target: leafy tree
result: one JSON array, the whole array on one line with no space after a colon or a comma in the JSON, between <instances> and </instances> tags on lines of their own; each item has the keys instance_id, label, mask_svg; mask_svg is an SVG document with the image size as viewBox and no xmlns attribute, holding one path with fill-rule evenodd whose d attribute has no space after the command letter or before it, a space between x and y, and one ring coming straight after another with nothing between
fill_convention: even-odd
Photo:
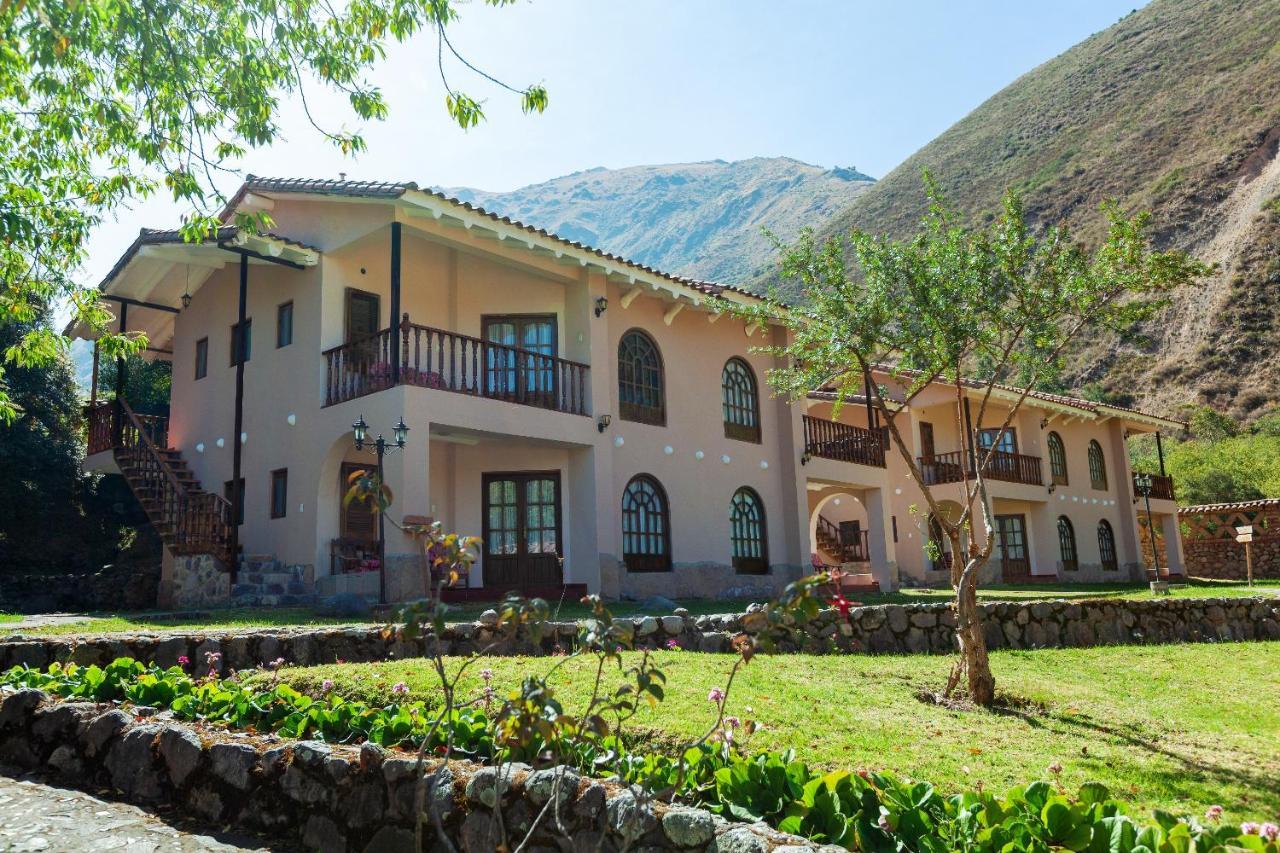
<instances>
[{"instance_id":1,"label":"leafy tree","mask_svg":"<svg viewBox=\"0 0 1280 853\"><path fill-rule=\"evenodd\" d=\"M149 362L136 355L127 356L126 373L123 397L136 412L143 414L167 415L169 411L172 374L172 363L159 359ZM100 365L98 386L99 398L110 398L114 396L117 371L117 362L112 359Z\"/></svg>"},{"instance_id":2,"label":"leafy tree","mask_svg":"<svg viewBox=\"0 0 1280 853\"><path fill-rule=\"evenodd\" d=\"M8 372L9 389L20 413L0 441L0 565L7 571L52 568L66 569L95 567L112 558L132 527L145 521L139 506L119 477L99 478L82 474L83 427L73 369L66 354L57 354L52 363L39 368L17 367ZM0 347L9 346L31 331L31 324L0 323ZM46 311L37 322L47 321Z\"/></svg>"},{"instance_id":3,"label":"leafy tree","mask_svg":"<svg viewBox=\"0 0 1280 853\"><path fill-rule=\"evenodd\" d=\"M198 239L216 225L213 213L223 202L214 179L252 148L268 145L279 137L278 114L282 98L298 99L317 131L345 153L362 151L366 144L359 132L326 128L310 111L306 91L316 86L343 94L357 120L384 119L388 111L381 93L364 76L384 55L389 44L425 31L437 40L435 63L443 83L446 111L462 128L474 127L484 116L481 102L448 81L446 59L517 95L525 113L545 110L548 94L540 84L517 90L483 73L455 51L446 32L457 16L453 0L161 0L5 0L0 3L0 303L0 316L25 328L23 336L6 347L0 369L0 420L11 422L18 412L5 383L4 368L53 364L68 341L39 319L43 307L69 301L77 319L100 331L104 357L142 350L145 340L107 331L108 311L73 276L84 257L86 236L102 216L132 199L162 190L193 208L183 227L187 238ZM241 217L242 227L265 227L270 217ZM506 6L515 0L486 0L489 5Z\"/></svg>"},{"instance_id":4,"label":"leafy tree","mask_svg":"<svg viewBox=\"0 0 1280 853\"><path fill-rule=\"evenodd\" d=\"M973 434L962 437L962 454L976 459L975 470L963 479L963 511L954 518L940 507L898 422L902 412L932 382L953 386L958 407L967 392L978 394L974 432L986 425L1008 428L1027 397L1024 390L999 418L990 404L996 382L1028 388L1049 382L1062 371L1063 351L1086 330L1122 331L1151 316L1172 290L1206 275L1207 268L1181 254L1151 251L1145 233L1148 215L1125 217L1113 203L1102 206L1109 225L1104 242L1090 253L1073 242L1065 229L1054 227L1033 234L1016 193L1005 195L1002 214L979 228L959 223L926 173L929 209L916 236L901 242L857 230L821 243L806 232L782 260L783 277L799 279L804 304L786 307L773 294L761 304L732 310L751 321L780 320L790 333L785 345L764 348L787 363L768 376L775 389L797 400L821 385L834 385L837 399L861 393L869 375L888 379L867 384L890 435L955 556L951 570L961 655L947 688L950 693L964 676L971 701L986 706L994 700L994 685L975 594L980 571L993 554L995 525L984 474L996 448L980 448Z\"/></svg>"},{"instance_id":5,"label":"leafy tree","mask_svg":"<svg viewBox=\"0 0 1280 853\"><path fill-rule=\"evenodd\" d=\"M1189 434L1181 440L1165 441L1165 469L1174 480L1178 502L1184 506L1245 501L1280 496L1280 419L1275 412L1266 413L1244 429L1228 417L1208 407L1201 407L1189 413ZM1157 450L1152 437L1144 436L1130 441L1130 454L1135 468L1151 472L1159 469Z\"/></svg>"},{"instance_id":6,"label":"leafy tree","mask_svg":"<svg viewBox=\"0 0 1280 853\"><path fill-rule=\"evenodd\" d=\"M1219 441L1237 435L1239 430L1238 425L1231 417L1208 406L1201 406L1194 411L1189 418L1188 425L1189 430L1195 438L1211 441Z\"/></svg>"}]
</instances>

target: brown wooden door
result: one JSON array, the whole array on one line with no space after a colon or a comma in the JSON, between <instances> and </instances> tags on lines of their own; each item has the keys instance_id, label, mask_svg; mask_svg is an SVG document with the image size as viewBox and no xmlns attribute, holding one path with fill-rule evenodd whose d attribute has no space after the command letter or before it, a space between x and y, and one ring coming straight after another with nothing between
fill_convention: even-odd
<instances>
[{"instance_id":1,"label":"brown wooden door","mask_svg":"<svg viewBox=\"0 0 1280 853\"><path fill-rule=\"evenodd\" d=\"M380 299L377 294L348 288L346 295L345 333L347 342L357 341L371 337L379 332Z\"/></svg>"},{"instance_id":2,"label":"brown wooden door","mask_svg":"<svg viewBox=\"0 0 1280 853\"><path fill-rule=\"evenodd\" d=\"M370 548L377 542L376 516L366 501L357 502L353 501L342 508L340 516L340 537L353 543L366 543ZM354 472L371 470L372 466L355 463L343 463L341 467L341 475L339 487L339 500L341 506L350 487L350 477Z\"/></svg>"},{"instance_id":3,"label":"brown wooden door","mask_svg":"<svg viewBox=\"0 0 1280 853\"><path fill-rule=\"evenodd\" d=\"M544 406L555 399L556 380L555 360L558 354L556 315L492 315L482 317L482 334L486 342L496 345L485 347L485 396Z\"/></svg>"},{"instance_id":4,"label":"brown wooden door","mask_svg":"<svg viewBox=\"0 0 1280 853\"><path fill-rule=\"evenodd\" d=\"M1027 544L1025 515L996 515L997 538L1000 549L1003 582L1009 583L1029 582L1031 574Z\"/></svg>"},{"instance_id":5,"label":"brown wooden door","mask_svg":"<svg viewBox=\"0 0 1280 853\"><path fill-rule=\"evenodd\" d=\"M934 457L936 452L935 445L933 424L926 422L920 422L921 458L926 465L934 463Z\"/></svg>"},{"instance_id":6,"label":"brown wooden door","mask_svg":"<svg viewBox=\"0 0 1280 853\"><path fill-rule=\"evenodd\" d=\"M482 485L483 497L484 582L487 587L524 590L559 585L563 582L560 559L562 551L560 481L559 472L524 472L520 473L490 473L483 475Z\"/></svg>"}]
</instances>

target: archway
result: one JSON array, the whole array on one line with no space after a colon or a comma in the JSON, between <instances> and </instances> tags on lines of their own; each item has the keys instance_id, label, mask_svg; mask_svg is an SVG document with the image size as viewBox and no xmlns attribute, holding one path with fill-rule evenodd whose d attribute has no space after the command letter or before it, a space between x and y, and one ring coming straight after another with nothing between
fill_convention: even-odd
<instances>
[{"instance_id":1,"label":"archway","mask_svg":"<svg viewBox=\"0 0 1280 853\"><path fill-rule=\"evenodd\" d=\"M824 563L833 564L869 561L868 514L860 496L849 491L833 488L810 496L809 540L810 552L817 555Z\"/></svg>"}]
</instances>

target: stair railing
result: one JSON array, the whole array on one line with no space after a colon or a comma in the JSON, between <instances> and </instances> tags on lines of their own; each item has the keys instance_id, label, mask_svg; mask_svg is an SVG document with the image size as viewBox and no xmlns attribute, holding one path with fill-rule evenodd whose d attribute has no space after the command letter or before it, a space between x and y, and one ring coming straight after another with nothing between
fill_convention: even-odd
<instances>
[{"instance_id":1,"label":"stair railing","mask_svg":"<svg viewBox=\"0 0 1280 853\"><path fill-rule=\"evenodd\" d=\"M229 549L231 512L229 502L218 495L189 487L180 480L152 438L156 425L150 418L144 419L132 410L125 401L119 400L122 417L118 452L126 456L131 472L141 481L139 497L162 536L169 540L175 554L182 555L209 553L229 565L230 557Z\"/></svg>"}]
</instances>

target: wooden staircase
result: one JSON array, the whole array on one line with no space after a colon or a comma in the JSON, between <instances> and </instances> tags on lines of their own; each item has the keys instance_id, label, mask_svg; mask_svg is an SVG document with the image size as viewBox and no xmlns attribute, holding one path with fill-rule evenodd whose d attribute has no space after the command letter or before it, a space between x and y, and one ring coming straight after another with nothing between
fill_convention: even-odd
<instances>
[{"instance_id":1,"label":"wooden staircase","mask_svg":"<svg viewBox=\"0 0 1280 853\"><path fill-rule=\"evenodd\" d=\"M167 447L167 418L138 415L123 400L92 406L88 414L90 454L110 449L123 475L159 536L175 555L211 554L226 566L231 566L231 505L224 497L204 490L178 450Z\"/></svg>"},{"instance_id":2,"label":"wooden staircase","mask_svg":"<svg viewBox=\"0 0 1280 853\"><path fill-rule=\"evenodd\" d=\"M830 563L837 565L853 562L869 562L868 531L861 531L857 537L849 537L841 531L838 526L823 516L819 514L815 534L818 549Z\"/></svg>"}]
</instances>

